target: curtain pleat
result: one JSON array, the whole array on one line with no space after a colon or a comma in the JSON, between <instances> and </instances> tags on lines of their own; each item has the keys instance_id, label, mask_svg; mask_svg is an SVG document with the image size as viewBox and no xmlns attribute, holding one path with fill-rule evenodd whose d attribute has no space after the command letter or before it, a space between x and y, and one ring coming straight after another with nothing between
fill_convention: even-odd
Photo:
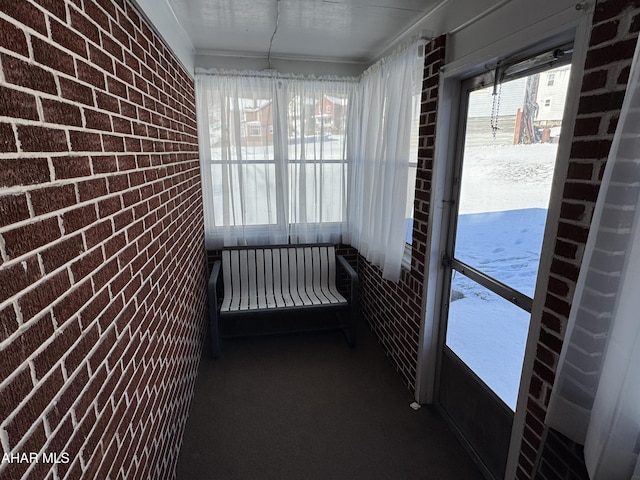
<instances>
[{"instance_id":1,"label":"curtain pleat","mask_svg":"<svg viewBox=\"0 0 640 480\"><path fill-rule=\"evenodd\" d=\"M362 76L350 120L350 141L348 145L352 169L349 186L348 240L369 261L382 268L384 278L397 282L400 276L406 236L407 182L409 166L413 99L421 90L423 59L418 56L417 46L412 44L371 68Z\"/></svg>"}]
</instances>

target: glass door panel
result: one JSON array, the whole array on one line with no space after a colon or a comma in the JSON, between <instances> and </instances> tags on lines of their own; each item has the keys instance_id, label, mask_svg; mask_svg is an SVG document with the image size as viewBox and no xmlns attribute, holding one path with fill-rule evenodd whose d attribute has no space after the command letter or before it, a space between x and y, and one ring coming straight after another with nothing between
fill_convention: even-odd
<instances>
[{"instance_id":1,"label":"glass door panel","mask_svg":"<svg viewBox=\"0 0 640 480\"><path fill-rule=\"evenodd\" d=\"M570 70L567 65L508 81L502 84L469 92L461 166L459 175L458 210L452 222L453 233L452 256L448 261L452 273L447 324L446 344L511 410L515 408L543 237Z\"/></svg>"},{"instance_id":2,"label":"glass door panel","mask_svg":"<svg viewBox=\"0 0 640 480\"><path fill-rule=\"evenodd\" d=\"M461 274L455 274L452 282L447 335L446 342L449 347L497 396L513 410L515 410L521 371L529 324L529 313Z\"/></svg>"}]
</instances>

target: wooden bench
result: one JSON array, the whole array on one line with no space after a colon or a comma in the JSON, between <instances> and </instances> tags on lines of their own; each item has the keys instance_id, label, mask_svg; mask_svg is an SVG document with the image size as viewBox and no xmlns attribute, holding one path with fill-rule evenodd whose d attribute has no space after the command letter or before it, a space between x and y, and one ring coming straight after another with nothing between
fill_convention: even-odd
<instances>
[{"instance_id":1,"label":"wooden bench","mask_svg":"<svg viewBox=\"0 0 640 480\"><path fill-rule=\"evenodd\" d=\"M316 310L336 315L339 323L322 327L314 326L313 329L337 328L343 329L350 347L355 344L355 322L359 311L358 298L358 275L345 259L335 253L335 246L330 244L310 245L294 245L255 247L237 247L225 248L222 252L222 260L215 261L208 283L208 293L212 355L215 359L221 353L221 337L234 336L238 334L227 334L225 326L237 319L266 315L304 314ZM299 316L287 331L308 330ZM345 284L345 291L339 291L338 284Z\"/></svg>"}]
</instances>

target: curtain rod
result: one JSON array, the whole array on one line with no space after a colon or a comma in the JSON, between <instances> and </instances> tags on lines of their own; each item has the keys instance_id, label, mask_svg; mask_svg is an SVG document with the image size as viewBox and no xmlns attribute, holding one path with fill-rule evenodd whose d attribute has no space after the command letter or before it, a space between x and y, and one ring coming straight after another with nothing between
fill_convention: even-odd
<instances>
[{"instance_id":1,"label":"curtain rod","mask_svg":"<svg viewBox=\"0 0 640 480\"><path fill-rule=\"evenodd\" d=\"M354 83L358 81L358 77L342 77L333 75L315 76L309 76L301 74L286 73L282 73L272 69L249 71L223 70L196 68L196 75L231 77L263 78L286 79L293 79L305 81L316 81L321 80L326 82L345 83Z\"/></svg>"}]
</instances>

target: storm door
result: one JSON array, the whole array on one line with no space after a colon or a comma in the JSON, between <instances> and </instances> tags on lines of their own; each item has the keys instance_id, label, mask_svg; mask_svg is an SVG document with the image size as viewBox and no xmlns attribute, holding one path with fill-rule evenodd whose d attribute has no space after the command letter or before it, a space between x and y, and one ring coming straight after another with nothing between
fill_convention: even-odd
<instances>
[{"instance_id":1,"label":"storm door","mask_svg":"<svg viewBox=\"0 0 640 480\"><path fill-rule=\"evenodd\" d=\"M484 469L486 475L498 479L503 478L521 373L559 138L563 133L562 118L571 65L560 61L558 50L549 54L554 67L537 65L533 72L526 62L465 82L462 89L459 149L452 191L449 243L442 261L447 271L442 313L445 333L440 360L439 403L446 416Z\"/></svg>"}]
</instances>

